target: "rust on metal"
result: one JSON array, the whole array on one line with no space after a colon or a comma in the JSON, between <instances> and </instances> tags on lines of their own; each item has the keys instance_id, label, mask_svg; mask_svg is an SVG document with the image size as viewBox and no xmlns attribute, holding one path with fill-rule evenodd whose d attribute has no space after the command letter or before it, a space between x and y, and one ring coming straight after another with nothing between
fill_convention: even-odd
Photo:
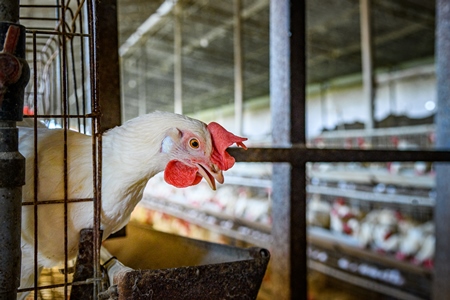
<instances>
[{"instance_id":1,"label":"rust on metal","mask_svg":"<svg viewBox=\"0 0 450 300\"><path fill-rule=\"evenodd\" d=\"M270 1L270 88L271 114L273 122L272 131L272 144L278 147L288 147L292 144L305 144L306 140L305 120L306 104L305 92L306 78L305 16L306 12L305 1L279 0L281 1ZM290 149L284 149L280 151L269 149L269 151L251 151L247 154L238 153L237 161L248 161L247 159L259 159L263 156L269 154L271 162L285 162L285 164L273 164L272 217L273 254L274 260L272 267L274 293L281 299L306 299L307 290L306 277L307 272L306 259L306 234L305 213L306 209L305 176L305 160L299 160L296 164L290 159L294 158ZM273 160L277 155L278 161Z\"/></svg>"},{"instance_id":2,"label":"rust on metal","mask_svg":"<svg viewBox=\"0 0 450 300\"><path fill-rule=\"evenodd\" d=\"M187 238L157 231L146 226L134 223L130 223L127 228L127 236L104 241L104 246L109 252L109 257L114 256L125 266L134 269L130 270L117 267L117 263L104 264L113 286L117 286L117 294L110 288L109 292L110 296L116 296L120 299L249 299L255 299L265 273L270 257L269 251L262 248L241 248ZM123 247L126 243L127 247Z\"/></svg>"},{"instance_id":3,"label":"rust on metal","mask_svg":"<svg viewBox=\"0 0 450 300\"><path fill-rule=\"evenodd\" d=\"M0 54L0 105L3 100L3 96L5 93L8 86L17 82L20 78L22 74L22 65L19 60L19 59L14 56L14 54L17 45L20 38L20 27L14 25L9 26L3 46L3 50Z\"/></svg>"},{"instance_id":4,"label":"rust on metal","mask_svg":"<svg viewBox=\"0 0 450 300\"><path fill-rule=\"evenodd\" d=\"M413 150L397 150L387 149L371 150L349 149L328 149L308 148L304 146L294 146L290 148L248 148L245 152L237 148L229 148L227 151L239 162L269 162L280 163L287 162L293 165L301 165L307 162L342 162L365 161L369 162L410 161L428 161L441 162L448 161L450 156L450 151L446 150L423 151Z\"/></svg>"},{"instance_id":5,"label":"rust on metal","mask_svg":"<svg viewBox=\"0 0 450 300\"><path fill-rule=\"evenodd\" d=\"M6 22L0 22L0 43L2 50L0 53L0 120L13 120L18 121L22 120L23 112L23 107L24 91L30 77L30 73L28 64L25 59L25 49L26 45L25 41L26 31L25 27L19 24L15 24Z\"/></svg>"},{"instance_id":6,"label":"rust on metal","mask_svg":"<svg viewBox=\"0 0 450 300\"><path fill-rule=\"evenodd\" d=\"M0 22L0 45L3 45L3 50L0 54L0 204L1 208L0 213L1 226L0 231L0 275L0 299L15 299L17 290L20 284L20 275L21 215L22 186L25 181L25 159L18 151L18 131L16 127L16 122L22 119L24 95L24 90L29 78L29 72L28 65L24 59L25 55L25 27L7 22ZM7 14L16 12L7 11L2 6L0 13L3 17Z\"/></svg>"},{"instance_id":7,"label":"rust on metal","mask_svg":"<svg viewBox=\"0 0 450 300\"><path fill-rule=\"evenodd\" d=\"M91 283L73 285L71 291L70 299L75 300L85 300L94 299L94 288L93 284L94 272L94 268L95 262L93 258L94 244L95 239L94 236L94 229L83 229L80 233L79 249L75 266L75 272L73 276L73 282L87 282L91 281ZM101 233L99 238L100 238L97 242L99 245L101 242Z\"/></svg>"},{"instance_id":8,"label":"rust on metal","mask_svg":"<svg viewBox=\"0 0 450 300\"><path fill-rule=\"evenodd\" d=\"M436 147L450 149L450 73L450 0L436 0L436 38L435 42L436 54L435 60L436 68L437 90L437 107L435 120L436 124ZM432 290L432 297L436 300L442 300L447 299L450 292L450 285L447 283L450 276L450 269L448 266L450 259L450 232L448 224L450 217L450 185L448 184L450 175L450 163L440 163L435 165L436 175L436 204L434 208L434 217L436 240L436 251L434 259L434 274ZM450 161L450 154L448 158Z\"/></svg>"},{"instance_id":9,"label":"rust on metal","mask_svg":"<svg viewBox=\"0 0 450 300\"><path fill-rule=\"evenodd\" d=\"M247 251L250 256L248 260L237 261L224 263L166 269L150 270L137 270L125 273L118 276L114 280L117 285L118 295L118 300L160 299L256 299L270 256L267 250L259 248L252 248Z\"/></svg>"}]
</instances>

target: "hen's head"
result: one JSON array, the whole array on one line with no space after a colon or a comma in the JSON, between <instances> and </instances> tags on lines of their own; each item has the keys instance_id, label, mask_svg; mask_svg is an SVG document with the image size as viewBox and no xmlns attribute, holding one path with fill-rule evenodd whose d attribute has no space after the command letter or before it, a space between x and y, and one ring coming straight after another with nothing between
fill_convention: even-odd
<instances>
[{"instance_id":1,"label":"hen's head","mask_svg":"<svg viewBox=\"0 0 450 300\"><path fill-rule=\"evenodd\" d=\"M184 117L185 120L189 121L186 126L175 126L167 130L164 138L161 144L160 152L168 155L169 159L164 171L164 178L166 182L176 187L186 187L198 184L203 177L214 191L216 187L215 182L223 183L224 180L222 171L227 170L233 166L235 161L233 157L226 152L227 148L235 143L246 150L246 146L242 142L248 139L236 136L226 130L220 125L214 122L207 125L199 121Z\"/></svg>"}]
</instances>

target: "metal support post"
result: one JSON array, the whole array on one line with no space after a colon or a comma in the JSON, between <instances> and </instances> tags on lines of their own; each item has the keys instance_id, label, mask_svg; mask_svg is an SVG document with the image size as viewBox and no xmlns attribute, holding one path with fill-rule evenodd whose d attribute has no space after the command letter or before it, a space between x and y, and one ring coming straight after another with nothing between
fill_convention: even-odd
<instances>
[{"instance_id":1,"label":"metal support post","mask_svg":"<svg viewBox=\"0 0 450 300\"><path fill-rule=\"evenodd\" d=\"M450 52L450 0L436 0L436 61L437 95L436 132L436 145L438 149L450 149ZM436 163L436 186L437 194L434 215L434 220L436 228L436 249L434 261L434 269L432 298L440 300L448 299L450 292L450 284L449 286L450 272L449 264L450 258L450 233L448 221L450 218L450 186L448 183L450 176L450 163Z\"/></svg>"},{"instance_id":2,"label":"metal support post","mask_svg":"<svg viewBox=\"0 0 450 300\"><path fill-rule=\"evenodd\" d=\"M98 280L101 276L100 258L101 236L101 212L102 200L101 196L102 168L102 144L101 133L109 129L121 124L120 89L120 74L118 50L118 37L117 0L112 0L96 1L92 0L87 2L87 8L88 12L90 41L89 46L90 59L92 62L90 71L91 77L92 91L93 91L91 100L92 110L97 117L93 121L93 149L94 161L97 160L93 167L94 179L94 227L92 233L92 262L89 267L94 280L93 291L93 298L96 298L102 287Z\"/></svg>"},{"instance_id":3,"label":"metal support post","mask_svg":"<svg viewBox=\"0 0 450 300\"><path fill-rule=\"evenodd\" d=\"M373 56L371 12L370 0L360 0L360 16L361 38L361 49L362 65L363 81L364 101L367 106L367 113L365 123L366 130L372 130L374 127L374 86L373 63Z\"/></svg>"},{"instance_id":4,"label":"metal support post","mask_svg":"<svg viewBox=\"0 0 450 300\"><path fill-rule=\"evenodd\" d=\"M0 55L0 208L0 262L0 299L15 299L20 282L21 254L20 240L21 232L21 210L22 188L25 182L25 159L18 151L18 130L16 126L16 121L21 121L23 117L24 90L29 78L29 67L25 60L25 28L18 24L19 14L19 1L3 1L0 13L0 44L2 48Z\"/></svg>"},{"instance_id":5,"label":"metal support post","mask_svg":"<svg viewBox=\"0 0 450 300\"><path fill-rule=\"evenodd\" d=\"M305 86L306 82L305 69L305 1L299 1L279 0L281 1L270 1L270 91L272 118L272 134L274 146L286 147L292 144L305 144ZM273 206L272 215L273 219L272 234L274 241L272 248L273 261L272 268L276 299L307 299L306 230L306 196L305 163L299 164L274 164L273 171Z\"/></svg>"},{"instance_id":6,"label":"metal support post","mask_svg":"<svg viewBox=\"0 0 450 300\"><path fill-rule=\"evenodd\" d=\"M243 56L242 33L242 26L241 9L242 5L241 0L234 0L234 85L235 89L234 92L235 114L235 130L237 135L242 135L243 111L243 89L244 91L243 82Z\"/></svg>"},{"instance_id":7,"label":"metal support post","mask_svg":"<svg viewBox=\"0 0 450 300\"><path fill-rule=\"evenodd\" d=\"M182 65L182 19L181 21L182 14L182 10L181 3L176 3L174 7L174 112L182 115L183 111L182 95L183 93L182 88L183 84Z\"/></svg>"}]
</instances>

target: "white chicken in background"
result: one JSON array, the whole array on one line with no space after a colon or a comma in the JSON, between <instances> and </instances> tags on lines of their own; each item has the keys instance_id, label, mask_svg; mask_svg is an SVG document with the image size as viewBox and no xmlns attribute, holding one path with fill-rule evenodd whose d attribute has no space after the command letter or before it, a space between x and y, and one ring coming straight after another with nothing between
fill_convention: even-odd
<instances>
[{"instance_id":1,"label":"white chicken in background","mask_svg":"<svg viewBox=\"0 0 450 300\"><path fill-rule=\"evenodd\" d=\"M375 223L371 222L370 222L366 220L361 222L359 231L357 235L355 235L356 238L358 243L361 248L366 248L370 246L372 242L373 235L373 231L375 227Z\"/></svg>"},{"instance_id":2,"label":"white chicken in background","mask_svg":"<svg viewBox=\"0 0 450 300\"><path fill-rule=\"evenodd\" d=\"M207 210L215 211L219 210L211 202L214 196L214 191L205 184L200 184L193 187L189 187L191 188L186 189L183 197L185 202L195 207L200 208Z\"/></svg>"},{"instance_id":3,"label":"white chicken in background","mask_svg":"<svg viewBox=\"0 0 450 300\"><path fill-rule=\"evenodd\" d=\"M420 249L414 257L412 261L414 264L418 265L422 265L427 268L433 268L434 255L435 251L435 245L436 239L434 234L428 234L423 241L422 245Z\"/></svg>"},{"instance_id":4,"label":"white chicken in background","mask_svg":"<svg viewBox=\"0 0 450 300\"><path fill-rule=\"evenodd\" d=\"M331 207L330 203L321 199L319 194L313 194L312 198L311 198L307 204L306 220L308 225L321 227L324 228L330 228L330 217Z\"/></svg>"},{"instance_id":5,"label":"white chicken in background","mask_svg":"<svg viewBox=\"0 0 450 300\"><path fill-rule=\"evenodd\" d=\"M415 143L412 142L405 138L400 138L396 136L392 136L391 139L391 141L394 147L399 150L415 150L419 149L419 146Z\"/></svg>"},{"instance_id":6,"label":"white chicken in background","mask_svg":"<svg viewBox=\"0 0 450 300\"><path fill-rule=\"evenodd\" d=\"M361 214L359 210L346 204L344 198L339 198L334 201L331 209L330 216L330 229L333 231L349 235L355 235L359 229L359 218Z\"/></svg>"},{"instance_id":7,"label":"white chicken in background","mask_svg":"<svg viewBox=\"0 0 450 300\"><path fill-rule=\"evenodd\" d=\"M238 197L238 195L235 187L225 185L219 188L218 189L214 196L214 201L218 206L223 207L223 208L222 212L228 215L233 216L234 207Z\"/></svg>"},{"instance_id":8,"label":"white chicken in background","mask_svg":"<svg viewBox=\"0 0 450 300\"><path fill-rule=\"evenodd\" d=\"M222 171L232 168L235 160L226 152L226 148L235 143L244 148L245 138L237 137L214 122L207 125L202 122L177 114L161 112L156 112L133 119L104 133L102 139L102 198L101 225L104 239L128 223L131 212L142 197L144 188L151 177L163 170L165 182L177 187L185 187L197 184L204 178L213 190L216 186L214 182L224 183ZM37 201L61 200L65 198L64 159L64 142L62 130L38 129L38 172ZM40 271L44 267L54 267L64 263L64 204L53 204L39 205L37 212L38 216L37 225L38 259L37 263ZM67 199L84 199L93 197L92 150L92 138L69 130L67 141ZM77 253L80 229L93 227L93 202L77 202L67 204L67 259L73 259ZM34 231L34 205L24 205L22 212L22 253L21 288L32 287L34 280ZM34 131L30 128L22 128L19 132L19 150L26 159L26 184L23 188L23 202L34 202ZM19 298L27 296L23 292Z\"/></svg>"},{"instance_id":9,"label":"white chicken in background","mask_svg":"<svg viewBox=\"0 0 450 300\"><path fill-rule=\"evenodd\" d=\"M356 236L359 244L362 247L369 247L378 252L395 252L398 248L401 238L401 232L399 229L399 225L404 218L396 211L389 209L384 209L380 210L373 210L367 214L361 222L361 227L359 232Z\"/></svg>"},{"instance_id":10,"label":"white chicken in background","mask_svg":"<svg viewBox=\"0 0 450 300\"><path fill-rule=\"evenodd\" d=\"M238 194L238 198L235 204L234 214L236 218L241 218L248 221L253 222L259 222L265 224L270 224L270 202L267 196L257 195L253 194L250 188L241 187Z\"/></svg>"},{"instance_id":11,"label":"white chicken in background","mask_svg":"<svg viewBox=\"0 0 450 300\"><path fill-rule=\"evenodd\" d=\"M170 199L174 202L181 202L185 201L183 193L181 189L178 189L173 186L168 184L164 181L164 177L162 173L161 173L154 176L151 181L147 184L145 188L143 197L152 197L158 199Z\"/></svg>"},{"instance_id":12,"label":"white chicken in background","mask_svg":"<svg viewBox=\"0 0 450 300\"><path fill-rule=\"evenodd\" d=\"M370 248L378 252L395 254L395 257L400 260L408 260L415 264L432 268L435 248L434 223L430 222L420 224L396 211L389 209L383 209L381 210L374 210L368 213L361 223L361 226L357 238L359 245L364 248Z\"/></svg>"},{"instance_id":13,"label":"white chicken in background","mask_svg":"<svg viewBox=\"0 0 450 300\"><path fill-rule=\"evenodd\" d=\"M385 253L392 253L396 251L400 242L400 236L397 231L395 225L378 224L373 227L373 239L372 246L375 251Z\"/></svg>"},{"instance_id":14,"label":"white chicken in background","mask_svg":"<svg viewBox=\"0 0 450 300\"><path fill-rule=\"evenodd\" d=\"M434 236L434 224L431 222L426 222L409 229L402 241L396 254L396 258L400 260L414 259L415 256L420 252L426 241L429 236ZM429 258L432 259L434 252L434 242L433 245L426 245L423 252L419 255L418 261L422 262ZM433 242L433 238L431 238L427 243ZM433 249L432 253L429 252Z\"/></svg>"}]
</instances>

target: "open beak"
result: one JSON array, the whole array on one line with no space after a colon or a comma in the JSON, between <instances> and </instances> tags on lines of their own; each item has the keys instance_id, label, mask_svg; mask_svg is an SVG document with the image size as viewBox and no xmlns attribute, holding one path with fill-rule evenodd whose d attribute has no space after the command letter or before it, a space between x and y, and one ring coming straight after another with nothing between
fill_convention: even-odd
<instances>
[{"instance_id":1,"label":"open beak","mask_svg":"<svg viewBox=\"0 0 450 300\"><path fill-rule=\"evenodd\" d=\"M212 190L216 190L216 186L215 181L216 181L222 184L224 181L222 170L218 169L217 167L213 165L213 168L209 167L202 164L198 164L198 173L204 178L211 188Z\"/></svg>"}]
</instances>

